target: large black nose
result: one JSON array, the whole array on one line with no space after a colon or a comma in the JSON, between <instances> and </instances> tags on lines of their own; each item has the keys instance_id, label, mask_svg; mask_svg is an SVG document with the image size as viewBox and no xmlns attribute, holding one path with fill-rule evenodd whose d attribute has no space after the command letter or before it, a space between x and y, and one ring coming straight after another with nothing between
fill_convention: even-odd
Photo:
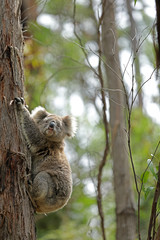
<instances>
[{"instance_id":1,"label":"large black nose","mask_svg":"<svg viewBox=\"0 0 160 240\"><path fill-rule=\"evenodd\" d=\"M51 122L50 122L49 126L50 128L54 128L55 124L55 122L53 121Z\"/></svg>"}]
</instances>

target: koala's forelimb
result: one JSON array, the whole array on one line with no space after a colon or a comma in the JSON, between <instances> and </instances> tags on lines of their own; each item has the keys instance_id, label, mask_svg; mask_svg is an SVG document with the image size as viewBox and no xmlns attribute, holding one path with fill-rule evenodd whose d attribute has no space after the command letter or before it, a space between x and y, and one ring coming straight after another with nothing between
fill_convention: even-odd
<instances>
[{"instance_id":1,"label":"koala's forelimb","mask_svg":"<svg viewBox=\"0 0 160 240\"><path fill-rule=\"evenodd\" d=\"M30 113L26 107L24 103L24 102L23 98L15 98L15 102L17 106L17 109L19 113L20 118L20 122L22 127L23 134L24 136L28 147L32 153L35 153L41 150L42 150L42 145L44 149L46 146L46 142L43 138L42 135L39 130L33 119L30 117Z\"/></svg>"}]
</instances>

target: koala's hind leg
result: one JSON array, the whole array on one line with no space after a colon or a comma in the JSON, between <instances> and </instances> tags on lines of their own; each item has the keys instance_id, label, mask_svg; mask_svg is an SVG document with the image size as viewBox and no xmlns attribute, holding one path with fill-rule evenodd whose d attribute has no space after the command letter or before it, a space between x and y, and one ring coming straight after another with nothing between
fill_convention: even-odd
<instances>
[{"instance_id":1,"label":"koala's hind leg","mask_svg":"<svg viewBox=\"0 0 160 240\"><path fill-rule=\"evenodd\" d=\"M33 180L33 181L31 189L31 195L34 200L41 200L47 197L49 197L53 196L54 187L53 184L53 180L52 180L50 175L44 171L41 171L43 172L38 173Z\"/></svg>"}]
</instances>

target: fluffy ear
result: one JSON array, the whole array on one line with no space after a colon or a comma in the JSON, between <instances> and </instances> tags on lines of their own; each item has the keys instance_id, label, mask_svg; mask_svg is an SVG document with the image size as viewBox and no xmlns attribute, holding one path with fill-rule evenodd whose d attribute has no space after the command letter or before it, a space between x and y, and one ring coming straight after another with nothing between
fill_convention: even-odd
<instances>
[{"instance_id":1,"label":"fluffy ear","mask_svg":"<svg viewBox=\"0 0 160 240\"><path fill-rule=\"evenodd\" d=\"M48 113L47 112L43 107L39 106L40 107L37 107L32 111L31 116L34 120L34 121L38 123L40 121L46 117L47 115L48 117Z\"/></svg>"},{"instance_id":2,"label":"fluffy ear","mask_svg":"<svg viewBox=\"0 0 160 240\"><path fill-rule=\"evenodd\" d=\"M74 137L77 129L77 122L75 118L71 116L65 116L64 118L63 116L63 120L65 127L66 133L68 137Z\"/></svg>"}]
</instances>

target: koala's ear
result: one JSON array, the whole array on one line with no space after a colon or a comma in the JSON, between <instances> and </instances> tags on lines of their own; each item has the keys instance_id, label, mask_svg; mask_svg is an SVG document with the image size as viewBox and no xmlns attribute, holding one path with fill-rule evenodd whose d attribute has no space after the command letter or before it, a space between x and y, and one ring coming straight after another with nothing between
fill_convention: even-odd
<instances>
[{"instance_id":1,"label":"koala's ear","mask_svg":"<svg viewBox=\"0 0 160 240\"><path fill-rule=\"evenodd\" d=\"M63 116L63 121L65 128L66 133L68 137L74 137L77 129L77 122L75 118L71 116L65 116L64 118Z\"/></svg>"},{"instance_id":2,"label":"koala's ear","mask_svg":"<svg viewBox=\"0 0 160 240\"><path fill-rule=\"evenodd\" d=\"M48 117L48 113L47 112L43 107L39 106L40 107L37 107L32 111L31 116L34 120L34 121L38 123L40 121L46 117L47 115Z\"/></svg>"}]
</instances>

